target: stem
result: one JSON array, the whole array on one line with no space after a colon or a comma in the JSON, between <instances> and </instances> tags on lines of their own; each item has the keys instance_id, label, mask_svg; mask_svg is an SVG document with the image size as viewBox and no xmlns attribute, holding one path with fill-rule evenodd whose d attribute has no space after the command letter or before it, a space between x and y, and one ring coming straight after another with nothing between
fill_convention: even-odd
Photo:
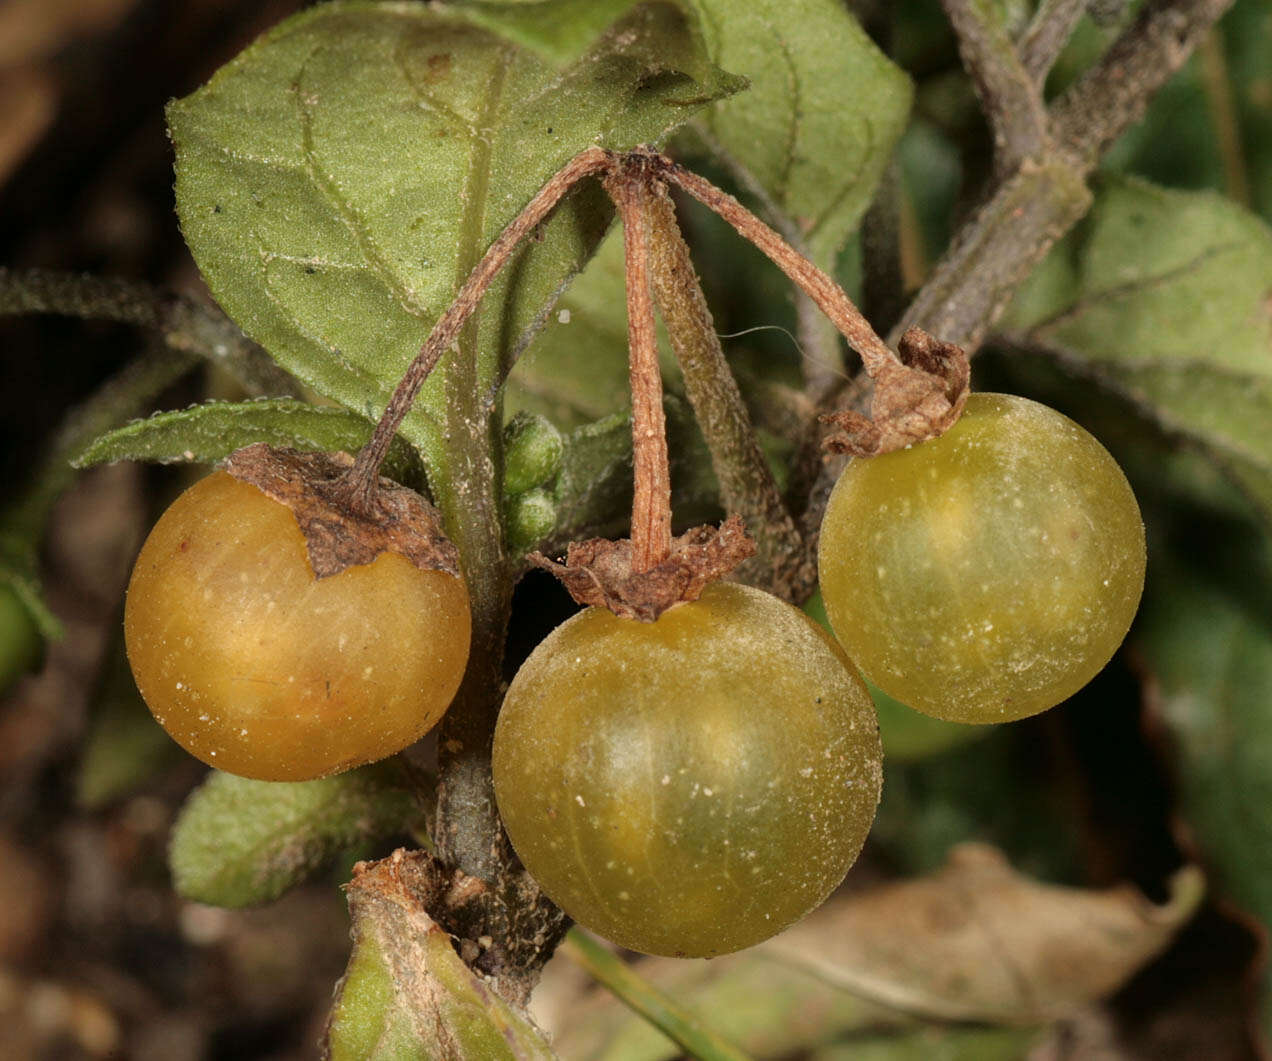
<instances>
[{"instance_id":1,"label":"stem","mask_svg":"<svg viewBox=\"0 0 1272 1061\"><path fill-rule=\"evenodd\" d=\"M172 351L195 355L224 366L249 392L257 395L296 396L300 393L295 380L282 370L227 317L215 307L135 281L39 269L16 271L0 266L0 315L55 314L86 319L114 321L155 331Z\"/></svg>"},{"instance_id":2,"label":"stem","mask_svg":"<svg viewBox=\"0 0 1272 1061\"><path fill-rule=\"evenodd\" d=\"M1041 89L1048 74L1087 7L1087 0L1043 0L1018 45L1021 63L1033 83Z\"/></svg>"},{"instance_id":3,"label":"stem","mask_svg":"<svg viewBox=\"0 0 1272 1061\"><path fill-rule=\"evenodd\" d=\"M617 207L623 225L632 413L634 491L631 526L632 572L638 573L654 569L669 556L671 545L670 479L657 340L649 277L649 237L647 217L650 195L641 155L635 155L630 165L621 165L605 179L605 187Z\"/></svg>"},{"instance_id":4,"label":"stem","mask_svg":"<svg viewBox=\"0 0 1272 1061\"><path fill-rule=\"evenodd\" d=\"M1093 170L1103 150L1144 114L1150 99L1187 60L1214 23L1231 5L1234 0L1151 0L1142 7L1131 25L1122 33L1101 58L1052 108L1051 128L1053 141L1067 154L1074 168L1084 176Z\"/></svg>"},{"instance_id":5,"label":"stem","mask_svg":"<svg viewBox=\"0 0 1272 1061\"><path fill-rule=\"evenodd\" d=\"M1207 100L1223 166L1225 191L1229 197L1247 208L1251 207L1252 199L1235 100L1225 54L1222 33L1213 28L1205 37L1199 49L1202 87Z\"/></svg>"},{"instance_id":6,"label":"stem","mask_svg":"<svg viewBox=\"0 0 1272 1061\"><path fill-rule=\"evenodd\" d=\"M972 79L993 136L996 172L1011 172L1022 160L1036 157L1042 153L1047 143L1045 109L1037 86L1024 67L1013 43L999 20L987 9L989 5L972 0L942 0L942 4L955 31L963 64Z\"/></svg>"},{"instance_id":7,"label":"stem","mask_svg":"<svg viewBox=\"0 0 1272 1061\"><path fill-rule=\"evenodd\" d=\"M660 1030L690 1055L703 1061L749 1061L749 1056L702 1024L699 1018L635 972L619 958L587 934L575 928L568 933L559 950L611 991L617 998Z\"/></svg>"},{"instance_id":8,"label":"stem","mask_svg":"<svg viewBox=\"0 0 1272 1061\"><path fill-rule=\"evenodd\" d=\"M495 277L510 259L517 245L537 227L578 180L602 171L609 165L609 153L592 146L576 156L551 178L499 235L469 274L453 301L438 320L392 395L371 438L358 455L347 476L349 487L348 503L357 510L372 512L378 471L393 438L423 384L441 356L452 345Z\"/></svg>"},{"instance_id":9,"label":"stem","mask_svg":"<svg viewBox=\"0 0 1272 1061\"><path fill-rule=\"evenodd\" d=\"M886 366L899 364L898 358L877 334L839 285L826 273L789 245L780 235L729 195L702 178L675 164L669 164L665 176L720 216L763 252L804 292L809 296L861 356L867 372L873 377Z\"/></svg>"},{"instance_id":10,"label":"stem","mask_svg":"<svg viewBox=\"0 0 1272 1061\"><path fill-rule=\"evenodd\" d=\"M1088 211L1092 198L1081 175L1063 163L1050 161L1043 165L1024 167L997 186L992 195L956 237L890 335L894 342L913 325L972 352L1013 296L1019 285L1062 235Z\"/></svg>"},{"instance_id":11,"label":"stem","mask_svg":"<svg viewBox=\"0 0 1272 1061\"><path fill-rule=\"evenodd\" d=\"M797 337L803 355L806 392L814 402L834 387L843 374L844 366L834 327L805 292L797 289L794 296ZM704 122L696 121L689 125L707 150L728 171L738 184L759 206L761 213L789 245L806 257L810 257L799 227L774 200L761 182L730 152L725 149L708 129Z\"/></svg>"},{"instance_id":12,"label":"stem","mask_svg":"<svg viewBox=\"0 0 1272 1061\"><path fill-rule=\"evenodd\" d=\"M665 185L658 182L646 204L651 241L651 276L655 297L684 376L687 394L710 450L725 509L742 517L757 547L757 558L766 570L765 583L775 582L778 573L803 546L756 438L745 403L725 356Z\"/></svg>"}]
</instances>

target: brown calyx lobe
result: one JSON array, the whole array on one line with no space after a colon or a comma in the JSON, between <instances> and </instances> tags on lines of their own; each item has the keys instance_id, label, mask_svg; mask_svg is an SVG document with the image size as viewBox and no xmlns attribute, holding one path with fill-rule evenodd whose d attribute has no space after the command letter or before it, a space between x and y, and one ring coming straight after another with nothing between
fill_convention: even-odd
<instances>
[{"instance_id":1,"label":"brown calyx lobe","mask_svg":"<svg viewBox=\"0 0 1272 1061\"><path fill-rule=\"evenodd\" d=\"M350 567L371 563L382 553L397 553L422 570L444 572L461 578L458 550L442 531L440 514L428 501L410 489L380 476L370 513L352 503L347 475L355 460L347 453L306 452L257 443L234 452L224 466L229 475L256 487L294 513L305 541L310 565L317 578L330 577Z\"/></svg>"},{"instance_id":2,"label":"brown calyx lobe","mask_svg":"<svg viewBox=\"0 0 1272 1061\"><path fill-rule=\"evenodd\" d=\"M840 429L823 442L827 451L854 456L875 456L941 435L959 419L969 391L970 367L966 353L955 344L944 342L917 328L909 328L898 343L899 361L887 361L876 370L870 418L849 409L824 415L819 419Z\"/></svg>"},{"instance_id":3,"label":"brown calyx lobe","mask_svg":"<svg viewBox=\"0 0 1272 1061\"><path fill-rule=\"evenodd\" d=\"M719 527L698 526L673 539L667 558L648 570L633 570L631 540L594 539L570 544L564 564L553 561L539 553L530 554L529 562L555 575L579 604L605 607L620 617L651 622L675 604L697 600L708 584L720 578L755 553L755 544L745 531L742 520L734 514Z\"/></svg>"}]
</instances>

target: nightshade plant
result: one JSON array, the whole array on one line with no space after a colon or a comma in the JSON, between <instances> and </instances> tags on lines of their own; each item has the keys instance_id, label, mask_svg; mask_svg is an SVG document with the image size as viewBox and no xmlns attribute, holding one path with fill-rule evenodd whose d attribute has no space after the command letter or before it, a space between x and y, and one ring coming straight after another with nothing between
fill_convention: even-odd
<instances>
[{"instance_id":1,"label":"nightshade plant","mask_svg":"<svg viewBox=\"0 0 1272 1061\"><path fill-rule=\"evenodd\" d=\"M1250 366L1250 318L1272 281L1268 233L1234 207L1125 180L1089 186L1094 167L1229 5L1218 0L1156 0L1124 15L1106 50L1048 104L1042 87L1085 5L1049 0L1029 14L955 0L943 4L995 142L993 169L944 255L926 274L904 251L920 236L901 176L931 121L929 98L911 125L911 82L836 0L742 4L729 0L379 3L332 0L282 22L168 112L182 233L221 311L174 299L151 319L184 350L225 349L252 401L206 404L72 439L57 456L88 464L123 458L229 463L177 501L141 554L128 602L128 650L143 696L175 737L206 761L255 781L219 774L191 797L173 835L172 866L183 895L224 906L269 901L336 853L416 829L422 847L358 866L348 889L355 944L326 1032L329 1057L551 1057L523 1006L572 919L622 946L657 954L712 957L763 941L825 900L861 850L880 796L880 746L867 678L878 684L884 753L930 755L968 738L889 699L962 723L1020 719L1074 694L1114 653L1135 613L1144 576L1144 527L1125 477L1091 434L1026 399L969 393L969 359L984 343L1060 353L1207 450L1266 510L1272 458L1243 404L1221 428L1169 376L1209 335L1172 345L1143 303L1170 298L1178 269L1240 244L1253 272L1228 360L1200 385L1221 389ZM514 586L534 566L556 574L584 609L548 636L503 688ZM578 935L565 947L698 1056L738 1056L665 998L651 1001ZM797 358L766 336L728 361L703 287L730 317L751 300L793 327ZM14 516L13 597L40 616L23 555L48 508L36 494ZM1167 932L1077 993L1075 1005L1104 997L1170 939ZM60 309L58 277L5 277L22 309ZM188 352L140 375L123 416L142 408L191 359ZM286 538L290 603L259 575L266 538ZM825 608L846 652L799 609L818 588L818 532ZM401 751L436 724L436 766ZM392 567L392 581L350 589L356 608L323 596ZM919 1013L974 1021L1000 1015L949 1003ZM396 681L430 690L427 705L375 679L380 662ZM1096 204L1079 249L1050 250ZM1150 613L1151 650L1172 643ZM236 682L260 680L260 696L235 697ZM904 988L872 1000L906 1010ZM325 643L295 618L312 608ZM1193 218L1171 237L1160 219ZM325 668L350 664L348 687Z\"/></svg>"}]
</instances>

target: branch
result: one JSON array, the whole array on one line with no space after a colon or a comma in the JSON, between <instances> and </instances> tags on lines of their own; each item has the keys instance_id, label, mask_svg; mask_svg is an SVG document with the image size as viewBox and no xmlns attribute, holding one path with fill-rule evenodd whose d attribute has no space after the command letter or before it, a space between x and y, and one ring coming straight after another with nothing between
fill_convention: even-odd
<instances>
[{"instance_id":1,"label":"branch","mask_svg":"<svg viewBox=\"0 0 1272 1061\"><path fill-rule=\"evenodd\" d=\"M991 130L995 146L995 168L998 173L1009 173L1024 160L1039 157L1047 145L1046 111L1037 84L1024 67L1013 42L999 20L979 0L942 0L942 4L955 31L963 64L973 81Z\"/></svg>"},{"instance_id":2,"label":"branch","mask_svg":"<svg viewBox=\"0 0 1272 1061\"><path fill-rule=\"evenodd\" d=\"M802 353L806 393L815 401L835 387L844 370L844 360L840 350L838 333L807 293L797 288L793 294L796 317L797 341ZM721 164L759 208L759 212L786 241L805 257L809 256L803 233L798 226L777 203L758 179L715 139L702 121L693 121L689 126L710 155Z\"/></svg>"},{"instance_id":3,"label":"branch","mask_svg":"<svg viewBox=\"0 0 1272 1061\"><path fill-rule=\"evenodd\" d=\"M1142 116L1153 96L1188 59L1217 19L1231 6L1233 0L1155 0L1144 5L1135 19L1101 58L1052 108L1051 135L1060 150L1070 157L1072 166L1083 175L1091 173L1104 150Z\"/></svg>"},{"instance_id":4,"label":"branch","mask_svg":"<svg viewBox=\"0 0 1272 1061\"><path fill-rule=\"evenodd\" d=\"M1018 43L1017 49L1023 68L1034 84L1040 88L1087 7L1086 0L1043 0L1035 16Z\"/></svg>"},{"instance_id":5,"label":"branch","mask_svg":"<svg viewBox=\"0 0 1272 1061\"><path fill-rule=\"evenodd\" d=\"M135 281L39 269L17 271L0 266L0 315L52 314L129 324L157 332L169 349L198 356L225 367L252 395L299 396L296 381L280 368L227 317L215 307Z\"/></svg>"},{"instance_id":6,"label":"branch","mask_svg":"<svg viewBox=\"0 0 1272 1061\"><path fill-rule=\"evenodd\" d=\"M687 393L708 446L726 512L741 516L758 549L755 559L745 562L763 568L760 577L765 588L785 597L784 567L805 551L755 436L749 414L724 353L665 186L657 186L647 202L651 241L651 275L655 296L683 374Z\"/></svg>"},{"instance_id":7,"label":"branch","mask_svg":"<svg viewBox=\"0 0 1272 1061\"><path fill-rule=\"evenodd\" d=\"M955 235L947 251L888 338L894 344L913 325L973 353L1029 272L1062 236L1085 214L1093 198L1085 183L1106 147L1143 113L1152 97L1186 60L1233 0L1149 0L1135 20L1112 45L1102 59L1051 108L1049 143L1039 157L1023 159L1015 172L999 176L974 214ZM826 462L807 490L801 522L811 543L841 462ZM822 410L829 411L844 400L853 384L846 384L827 397ZM947 0L948 5L965 7L970 0Z\"/></svg>"}]
</instances>

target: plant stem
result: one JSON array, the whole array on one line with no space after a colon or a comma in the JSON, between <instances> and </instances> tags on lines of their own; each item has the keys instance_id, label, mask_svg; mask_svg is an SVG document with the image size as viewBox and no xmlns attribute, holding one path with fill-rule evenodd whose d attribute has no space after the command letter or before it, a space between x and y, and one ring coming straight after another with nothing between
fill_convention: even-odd
<instances>
[{"instance_id":1,"label":"plant stem","mask_svg":"<svg viewBox=\"0 0 1272 1061\"><path fill-rule=\"evenodd\" d=\"M961 229L889 336L894 342L912 325L972 352L1011 299L1019 285L1064 233L1085 214L1093 200L1082 176L1062 162L1050 160L1043 164L1025 166L996 187L991 197Z\"/></svg>"},{"instance_id":2,"label":"plant stem","mask_svg":"<svg viewBox=\"0 0 1272 1061\"><path fill-rule=\"evenodd\" d=\"M666 177L714 211L763 252L819 307L862 358L867 373L873 377L886 367L900 364L897 356L881 339L841 288L830 276L793 248L774 230L729 195L702 178L674 163L666 168Z\"/></svg>"},{"instance_id":3,"label":"plant stem","mask_svg":"<svg viewBox=\"0 0 1272 1061\"><path fill-rule=\"evenodd\" d=\"M606 987L627 1006L646 1019L692 1056L702 1061L749 1061L749 1056L702 1024L698 1018L670 997L636 973L623 961L587 934L576 928L569 932L559 949Z\"/></svg>"},{"instance_id":4,"label":"plant stem","mask_svg":"<svg viewBox=\"0 0 1272 1061\"><path fill-rule=\"evenodd\" d=\"M1041 89L1049 72L1087 7L1086 0L1043 0L1030 24L1021 38L1017 47L1021 63L1033 83Z\"/></svg>"},{"instance_id":5,"label":"plant stem","mask_svg":"<svg viewBox=\"0 0 1272 1061\"><path fill-rule=\"evenodd\" d=\"M651 276L655 297L683 373L687 394L709 448L725 511L741 515L758 549L755 559L764 570L763 582L770 587L781 584L780 571L802 551L802 543L756 438L745 403L725 356L665 185L658 182L646 203L651 242Z\"/></svg>"},{"instance_id":6,"label":"plant stem","mask_svg":"<svg viewBox=\"0 0 1272 1061\"><path fill-rule=\"evenodd\" d=\"M52 314L129 324L156 332L170 350L195 355L225 367L248 391L256 395L296 396L300 393L295 380L282 370L227 317L214 307L134 281L39 269L15 271L0 266L0 315Z\"/></svg>"},{"instance_id":7,"label":"plant stem","mask_svg":"<svg viewBox=\"0 0 1272 1061\"><path fill-rule=\"evenodd\" d=\"M632 571L638 573L654 569L669 556L671 545L670 479L661 378L649 274L649 237L647 217L650 195L647 175L638 154L630 166L620 165L605 178L604 185L616 205L623 226L632 414L634 489L631 525Z\"/></svg>"},{"instance_id":8,"label":"plant stem","mask_svg":"<svg viewBox=\"0 0 1272 1061\"><path fill-rule=\"evenodd\" d=\"M1116 39L1100 60L1052 106L1051 137L1084 177L1094 169L1102 152L1143 114L1154 94L1179 70L1233 0L1151 0L1142 6L1132 24Z\"/></svg>"},{"instance_id":9,"label":"plant stem","mask_svg":"<svg viewBox=\"0 0 1272 1061\"><path fill-rule=\"evenodd\" d=\"M797 289L794 295L797 337L802 352L806 394L814 401L834 388L843 375L844 367L836 331L833 325L804 291ZM758 205L761 213L788 244L805 257L809 257L801 230L773 199L764 186L734 155L725 149L701 121L694 121L690 126L703 145Z\"/></svg>"},{"instance_id":10,"label":"plant stem","mask_svg":"<svg viewBox=\"0 0 1272 1061\"><path fill-rule=\"evenodd\" d=\"M1223 36L1215 27L1204 38L1199 50L1202 86L1211 115L1211 122L1216 134L1223 168L1225 191L1228 196L1245 207L1250 208L1252 200L1238 114L1224 48Z\"/></svg>"},{"instance_id":11,"label":"plant stem","mask_svg":"<svg viewBox=\"0 0 1272 1061\"><path fill-rule=\"evenodd\" d=\"M971 0L942 0L942 4L955 31L963 64L972 79L993 136L996 171L1002 173L1012 172L1023 160L1038 157L1046 147L1047 135L1045 108L1038 87L1023 66L1012 41L1001 22L989 9L990 5Z\"/></svg>"},{"instance_id":12,"label":"plant stem","mask_svg":"<svg viewBox=\"0 0 1272 1061\"><path fill-rule=\"evenodd\" d=\"M609 154L596 146L584 150L553 176L498 236L468 275L455 298L436 323L393 393L371 438L358 455L347 477L350 505L359 511L372 511L379 467L401 422L411 407L421 387L437 362L459 335L461 329L477 307L491 282L510 259L517 245L536 227L579 180L602 171L609 163Z\"/></svg>"}]
</instances>

